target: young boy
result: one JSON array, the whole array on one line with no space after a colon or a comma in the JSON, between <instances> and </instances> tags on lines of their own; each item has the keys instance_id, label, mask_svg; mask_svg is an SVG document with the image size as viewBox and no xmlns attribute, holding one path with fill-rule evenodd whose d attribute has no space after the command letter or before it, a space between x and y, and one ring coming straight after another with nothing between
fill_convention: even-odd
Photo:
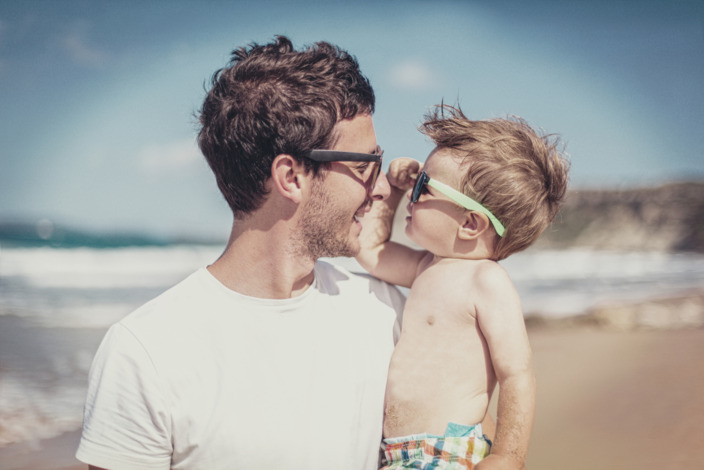
<instances>
[{"instance_id":1,"label":"young boy","mask_svg":"<svg viewBox=\"0 0 704 470\"><path fill-rule=\"evenodd\" d=\"M568 162L557 150L557 140L537 135L522 119L469 121L458 107L437 106L420 128L437 145L423 166L410 158L392 161L388 175L393 194L387 200L376 202L372 212L364 217L363 248L357 259L370 273L390 283L411 288L404 312L402 333L391 360L385 402L384 443L387 469L408 468L441 469L520 469L524 467L534 415L535 385L530 349L519 298L509 276L497 261L531 245L553 219L566 192ZM425 250L420 251L389 241L394 212L403 194L410 188L406 234ZM480 428L497 381L499 386L496 432L493 446Z\"/></svg>"}]
</instances>

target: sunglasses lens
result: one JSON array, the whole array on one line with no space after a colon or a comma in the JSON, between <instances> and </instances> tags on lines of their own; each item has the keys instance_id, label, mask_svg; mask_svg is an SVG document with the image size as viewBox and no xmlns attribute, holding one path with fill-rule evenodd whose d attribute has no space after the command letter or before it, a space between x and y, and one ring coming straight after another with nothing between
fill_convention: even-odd
<instances>
[{"instance_id":1,"label":"sunglasses lens","mask_svg":"<svg viewBox=\"0 0 704 470\"><path fill-rule=\"evenodd\" d=\"M411 198L411 203L416 203L418 200L423 187L426 183L426 175L423 171L417 176L415 184L412 191Z\"/></svg>"}]
</instances>

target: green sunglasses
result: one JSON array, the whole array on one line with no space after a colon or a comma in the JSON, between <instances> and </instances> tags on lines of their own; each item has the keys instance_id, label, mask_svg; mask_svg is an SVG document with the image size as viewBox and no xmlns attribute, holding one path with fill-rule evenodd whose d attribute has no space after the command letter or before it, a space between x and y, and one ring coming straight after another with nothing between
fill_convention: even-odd
<instances>
[{"instance_id":1,"label":"green sunglasses","mask_svg":"<svg viewBox=\"0 0 704 470\"><path fill-rule=\"evenodd\" d=\"M497 233L501 238L505 232L505 228L501 222L486 208L476 201L457 190L447 185L429 177L425 171L421 171L417 178L411 194L411 202L416 204L425 186L427 185L435 189L467 210L480 212L484 214L489 218Z\"/></svg>"},{"instance_id":2,"label":"green sunglasses","mask_svg":"<svg viewBox=\"0 0 704 470\"><path fill-rule=\"evenodd\" d=\"M378 146L375 152L371 154L330 150L313 150L308 153L307 157L312 160L320 162L335 162L339 161L352 162L372 162L376 164L371 177L368 183L370 188L374 188L377 179L380 174L383 160L383 151Z\"/></svg>"}]
</instances>

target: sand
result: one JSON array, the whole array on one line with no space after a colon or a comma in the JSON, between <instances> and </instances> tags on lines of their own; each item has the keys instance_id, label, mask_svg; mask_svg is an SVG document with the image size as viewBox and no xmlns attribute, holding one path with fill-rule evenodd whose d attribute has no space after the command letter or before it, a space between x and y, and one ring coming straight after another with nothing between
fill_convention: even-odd
<instances>
[{"instance_id":1,"label":"sand","mask_svg":"<svg viewBox=\"0 0 704 470\"><path fill-rule=\"evenodd\" d=\"M72 470L85 469L89 467L75 459L74 455L80 438L80 429L53 438L35 442L25 442L8 446L0 449L0 470Z\"/></svg>"},{"instance_id":2,"label":"sand","mask_svg":"<svg viewBox=\"0 0 704 470\"><path fill-rule=\"evenodd\" d=\"M615 470L684 469L701 468L704 454L704 329L650 330L618 331L589 324L563 326L538 325L529 327L538 387L537 415L527 467L531 470L578 470L585 469ZM34 448L27 444L15 445L0 449L0 470L32 469L37 470L86 468L73 458L79 434L75 432L37 443Z\"/></svg>"},{"instance_id":3,"label":"sand","mask_svg":"<svg viewBox=\"0 0 704 470\"><path fill-rule=\"evenodd\" d=\"M569 329L531 328L529 334L534 353L536 378L538 383L537 414L527 466L530 469L611 470L685 469L702 468L704 455L704 329L637 331L618 332L585 326Z\"/></svg>"}]
</instances>

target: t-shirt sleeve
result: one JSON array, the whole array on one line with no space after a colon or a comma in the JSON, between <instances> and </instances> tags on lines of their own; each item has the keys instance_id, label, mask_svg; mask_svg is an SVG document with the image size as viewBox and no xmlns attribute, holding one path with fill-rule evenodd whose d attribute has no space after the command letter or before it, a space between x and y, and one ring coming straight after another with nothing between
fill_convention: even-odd
<instances>
[{"instance_id":1,"label":"t-shirt sleeve","mask_svg":"<svg viewBox=\"0 0 704 470\"><path fill-rule=\"evenodd\" d=\"M110 328L96 353L89 376L89 383L84 412L83 434L75 457L85 463L110 470L131 469L169 469L172 451L169 420L162 387L157 371L148 353L128 328L121 324L116 324Z\"/></svg>"}]
</instances>

